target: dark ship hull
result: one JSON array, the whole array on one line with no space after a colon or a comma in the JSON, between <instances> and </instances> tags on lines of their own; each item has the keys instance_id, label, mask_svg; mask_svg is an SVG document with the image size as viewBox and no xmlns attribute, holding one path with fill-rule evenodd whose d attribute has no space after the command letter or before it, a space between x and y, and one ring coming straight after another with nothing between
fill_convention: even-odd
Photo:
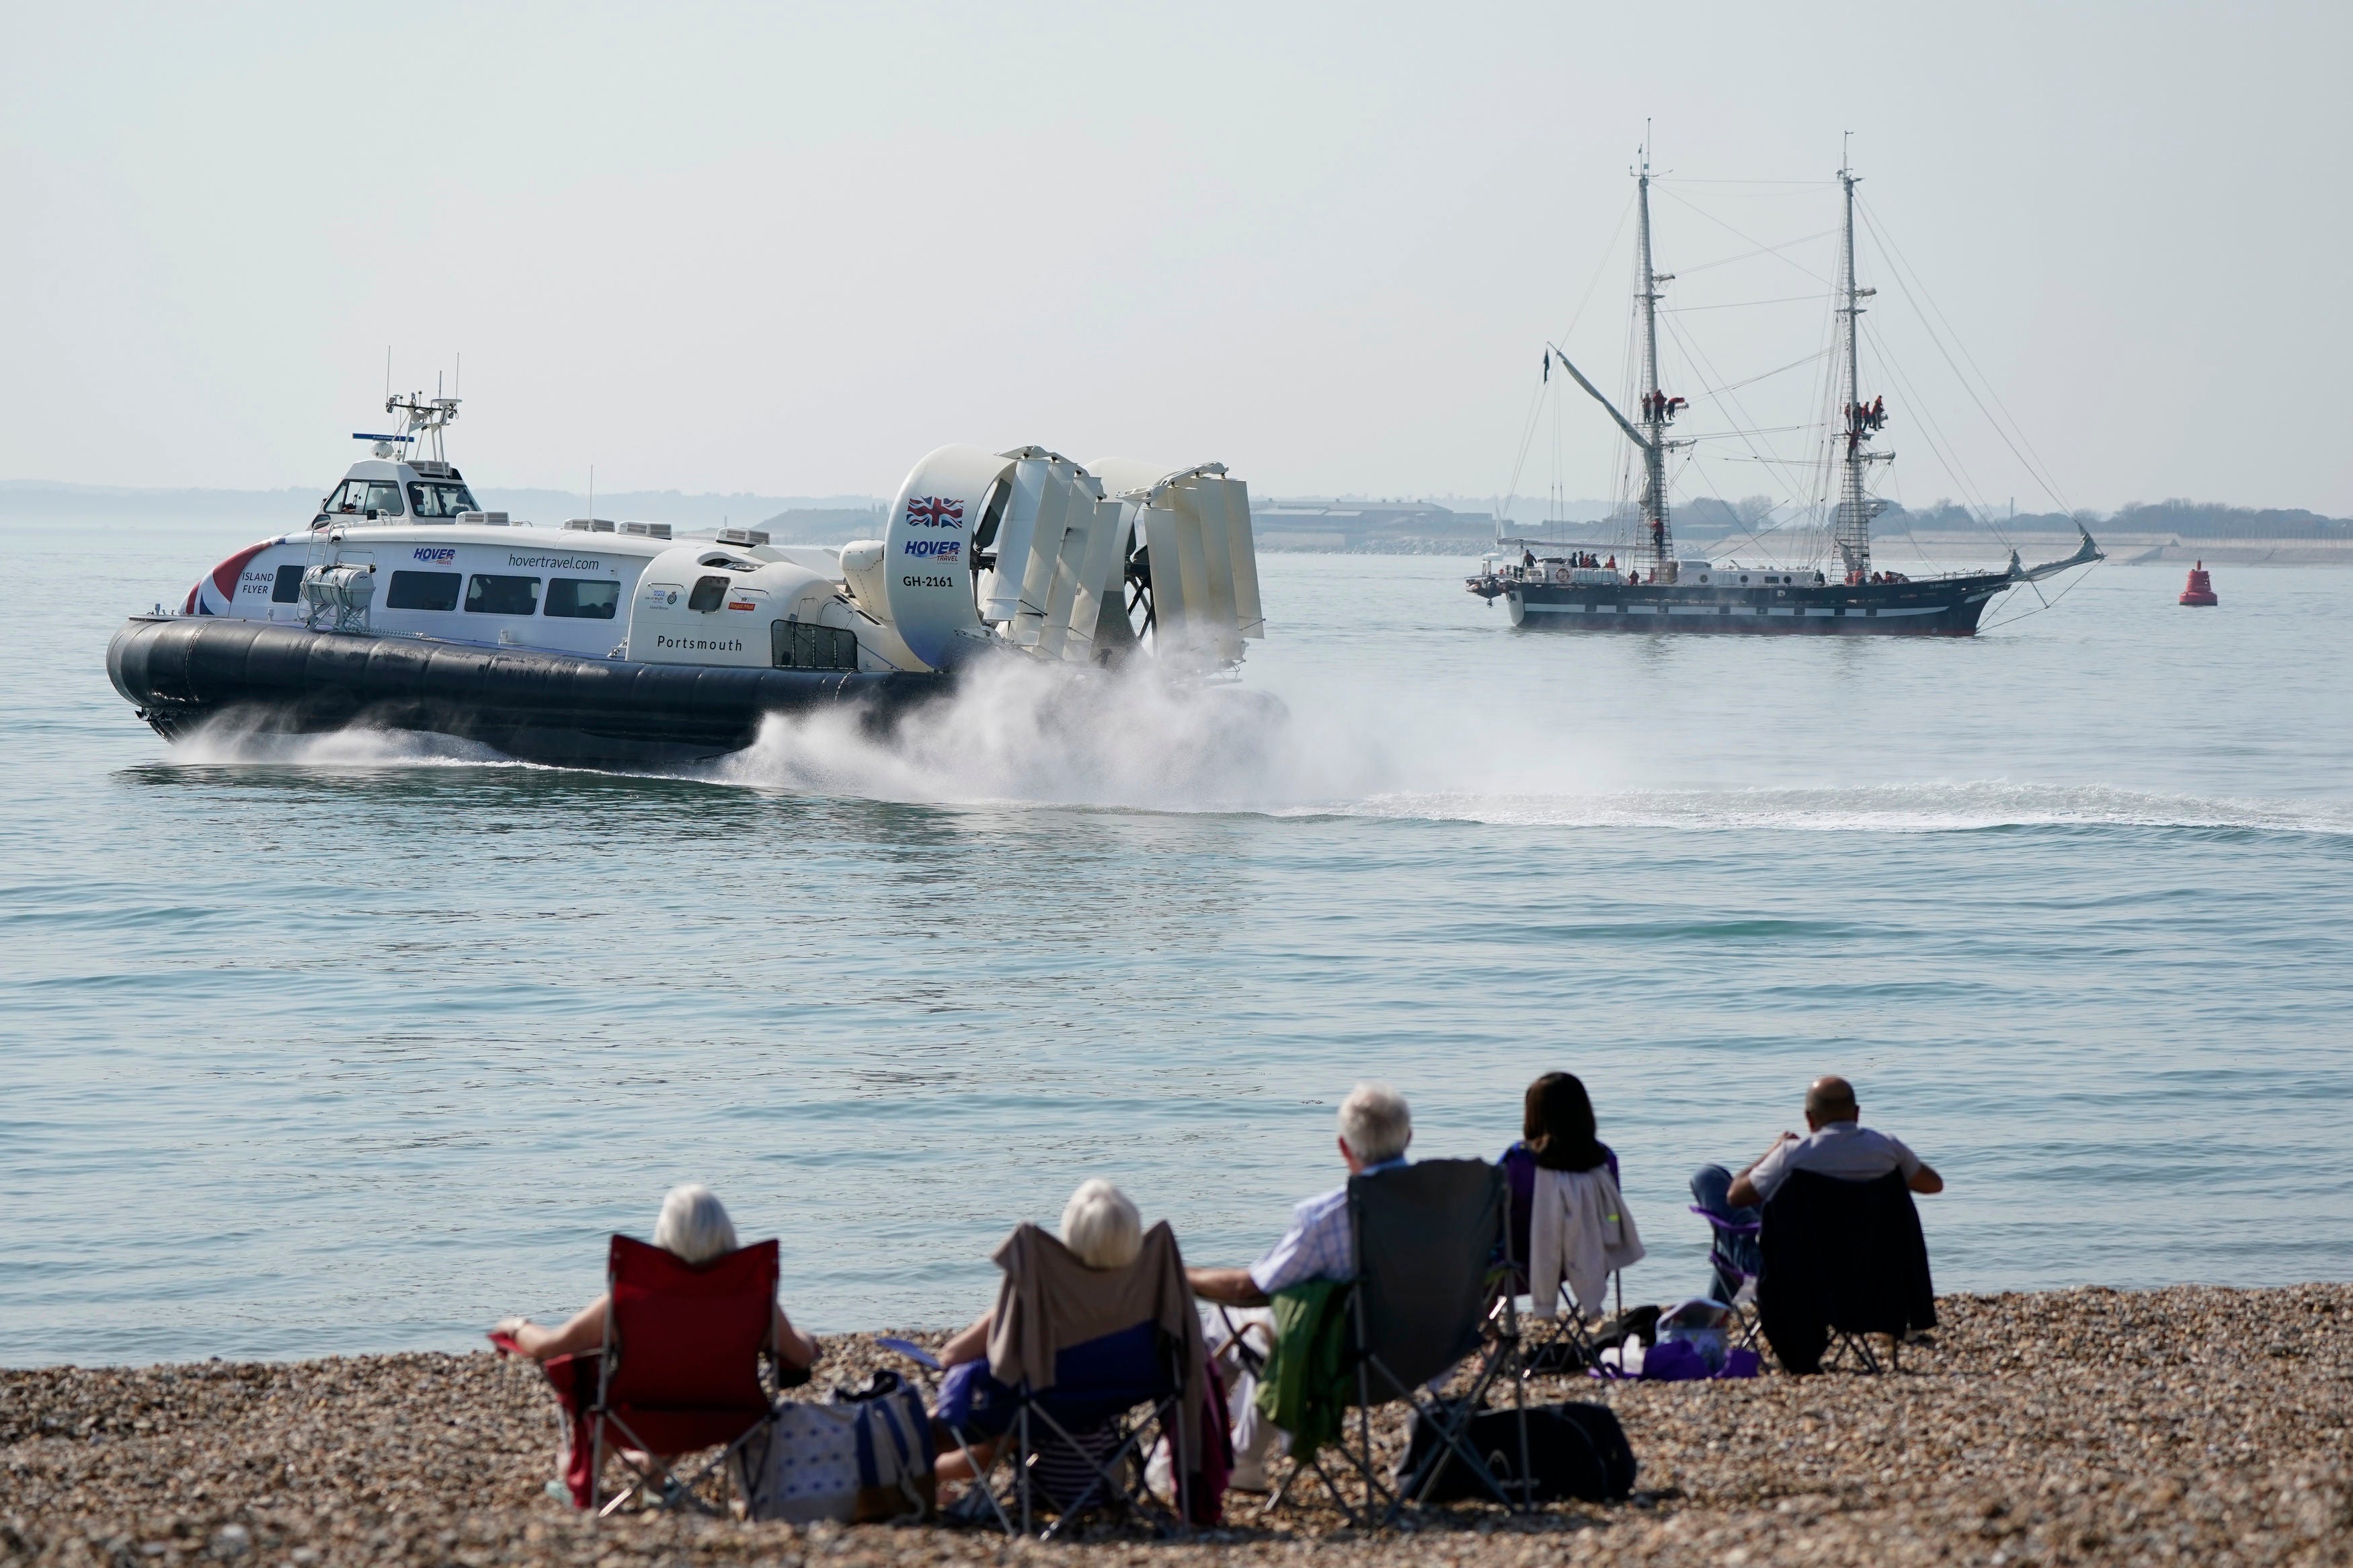
<instances>
[{"instance_id":1,"label":"dark ship hull","mask_svg":"<svg viewBox=\"0 0 2353 1568\"><path fill-rule=\"evenodd\" d=\"M223 717L273 733L320 733L352 727L415 731L477 742L520 759L570 765L626 767L706 761L751 745L767 714L854 705L879 722L947 691L951 677L938 674L883 674L653 664L316 630L228 618L134 617L115 634L107 651L107 670L117 690L159 734L171 741Z\"/></svg>"},{"instance_id":2,"label":"dark ship hull","mask_svg":"<svg viewBox=\"0 0 2353 1568\"><path fill-rule=\"evenodd\" d=\"M1504 598L1514 624L1546 630L1786 636L1971 636L1989 603L2016 583L2007 572L1927 580L1852 584L1803 583L1784 586L1724 584L1591 584L1500 574L1472 585L1482 596Z\"/></svg>"}]
</instances>

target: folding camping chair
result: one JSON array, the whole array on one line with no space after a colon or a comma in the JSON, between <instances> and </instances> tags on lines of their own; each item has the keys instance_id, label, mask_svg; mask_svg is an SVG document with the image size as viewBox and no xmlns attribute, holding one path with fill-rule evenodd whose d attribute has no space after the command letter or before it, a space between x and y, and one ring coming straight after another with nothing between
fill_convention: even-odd
<instances>
[{"instance_id":1,"label":"folding camping chair","mask_svg":"<svg viewBox=\"0 0 2353 1568\"><path fill-rule=\"evenodd\" d=\"M1759 1275L1738 1261L1736 1242L1743 1239L1754 1242L1761 1230L1760 1221L1734 1221L1694 1204L1687 1206L1709 1225L1712 1235L1709 1261L1718 1279L1737 1281L1730 1300L1723 1304L1730 1307L1738 1328L1736 1345L1755 1350L1759 1331L1757 1300Z\"/></svg>"},{"instance_id":2,"label":"folding camping chair","mask_svg":"<svg viewBox=\"0 0 2353 1568\"><path fill-rule=\"evenodd\" d=\"M720 1513L695 1492L772 1419L773 1395L762 1383L760 1358L770 1351L779 1268L776 1240L750 1245L700 1265L689 1265L665 1250L615 1234L608 1255L608 1307L601 1351L552 1359L543 1367L565 1414L565 1479L575 1504L598 1518L619 1511L640 1489L650 1506ZM607 1453L618 1453L635 1479L606 1497L602 1472ZM683 1479L672 1467L677 1458L716 1447L719 1454ZM516 1348L505 1335L491 1336L503 1351Z\"/></svg>"},{"instance_id":3,"label":"folding camping chair","mask_svg":"<svg viewBox=\"0 0 2353 1568\"><path fill-rule=\"evenodd\" d=\"M965 1426L944 1420L944 1399L937 1405L951 1437L971 1465L989 1512L1007 1534L1052 1539L1072 1522L1096 1509L1124 1510L1181 1533L1193 1517L1192 1480L1186 1460L1200 1414L1184 1410L1189 1347L1150 1319L1058 1351L1051 1384L1038 1388L1028 1379L1009 1388L976 1366L971 1383L985 1391ZM1168 1444L1177 1496L1172 1518L1145 1483L1145 1458L1158 1441ZM1158 1268L1172 1271L1156 1293L1186 1291L1181 1258L1171 1237L1165 1247L1148 1245L1129 1269ZM940 1363L915 1346L895 1339L881 1342L937 1373ZM1120 1294L1119 1271L1104 1271L1106 1294ZM986 1465L973 1450L995 1439L998 1446ZM1060 1248L1060 1242L1040 1231L1029 1244ZM1056 1518L1039 1530L1040 1503L1051 1506Z\"/></svg>"},{"instance_id":4,"label":"folding camping chair","mask_svg":"<svg viewBox=\"0 0 2353 1568\"><path fill-rule=\"evenodd\" d=\"M1630 1319L1624 1307L1622 1269L1611 1271L1612 1315L1597 1328L1584 1314L1566 1279L1558 1285L1554 1316L1523 1325L1519 1375L1573 1374L1586 1370L1604 1371L1599 1352L1610 1344L1621 1342L1630 1330L1647 1334L1641 1313ZM1516 1143L1497 1162L1506 1176L1509 1285L1514 1294L1533 1296L1529 1277L1535 1159L1525 1143ZM1617 1155L1605 1148L1611 1179L1620 1179Z\"/></svg>"},{"instance_id":5,"label":"folding camping chair","mask_svg":"<svg viewBox=\"0 0 2353 1568\"><path fill-rule=\"evenodd\" d=\"M1267 1508L1280 1507L1304 1467L1318 1476L1352 1524L1392 1525L1406 1507L1427 1498L1448 1463L1461 1463L1495 1500L1511 1510L1521 1504L1464 1436L1495 1380L1516 1364L1519 1346L1516 1308L1498 1259L1506 1251L1506 1188L1504 1170L1476 1160L1433 1160L1352 1176L1347 1201L1357 1269L1346 1293L1349 1373L1356 1384L1354 1441L1345 1427L1334 1446L1357 1475L1365 1494L1361 1513L1316 1456L1294 1468ZM1400 1402L1436 1436L1420 1467L1389 1480L1380 1474L1370 1429L1373 1409ZM1458 1398L1437 1398L1427 1386L1475 1355L1480 1357L1470 1388ZM1519 1477L1529 1473L1523 1384L1514 1376L1514 1406L1521 1412Z\"/></svg>"},{"instance_id":6,"label":"folding camping chair","mask_svg":"<svg viewBox=\"0 0 2353 1568\"><path fill-rule=\"evenodd\" d=\"M1865 1335L1886 1334L1891 1342L1889 1367L1900 1371L1900 1346L1912 1333L1934 1328L1937 1321L1926 1245L1914 1199L1900 1171L1861 1182L1801 1170L1788 1176L1763 1207L1760 1238L1764 1260L1757 1297L1762 1331L1787 1372L1813 1373L1852 1353L1861 1373L1876 1373L1883 1369Z\"/></svg>"}]
</instances>

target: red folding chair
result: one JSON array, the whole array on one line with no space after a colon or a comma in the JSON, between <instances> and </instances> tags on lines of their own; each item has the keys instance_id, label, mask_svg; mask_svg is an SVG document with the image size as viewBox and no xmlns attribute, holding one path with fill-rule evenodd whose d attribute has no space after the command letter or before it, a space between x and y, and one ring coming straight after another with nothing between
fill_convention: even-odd
<instances>
[{"instance_id":1,"label":"red folding chair","mask_svg":"<svg viewBox=\"0 0 2353 1568\"><path fill-rule=\"evenodd\" d=\"M654 1506L716 1511L695 1490L772 1419L775 1401L761 1377L760 1356L770 1352L779 1271L778 1243L772 1238L691 1266L666 1251L617 1234L611 1239L608 1267L609 1304L602 1351L554 1358L543 1366L567 1419L565 1479L575 1506L601 1516L619 1510L641 1482ZM617 1452L637 1478L607 1499L601 1479L606 1455ZM672 1468L676 1458L716 1447L721 1451L687 1479ZM512 1352L512 1341L494 1333L493 1342Z\"/></svg>"}]
</instances>

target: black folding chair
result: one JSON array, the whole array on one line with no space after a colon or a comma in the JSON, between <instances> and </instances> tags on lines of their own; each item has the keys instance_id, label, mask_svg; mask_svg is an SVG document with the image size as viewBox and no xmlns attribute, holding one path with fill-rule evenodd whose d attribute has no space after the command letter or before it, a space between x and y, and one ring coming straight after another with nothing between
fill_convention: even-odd
<instances>
[{"instance_id":1,"label":"black folding chair","mask_svg":"<svg viewBox=\"0 0 2353 1568\"><path fill-rule=\"evenodd\" d=\"M1308 1462L1352 1524L1386 1527L1430 1493L1446 1465L1460 1463L1496 1501L1510 1510L1522 1504L1465 1436L1495 1380L1515 1368L1519 1347L1517 1315L1504 1268L1506 1198L1502 1169L1476 1160L1439 1160L1356 1175L1348 1184L1348 1205L1357 1271L1347 1294L1349 1373L1355 1383L1353 1438L1345 1426L1333 1447L1356 1474L1364 1497L1360 1510L1316 1455ZM1419 1467L1392 1478L1383 1476L1372 1440L1373 1410L1401 1403L1435 1435ZM1475 1356L1478 1362L1469 1390L1458 1397L1440 1398L1428 1386ZM1520 1378L1509 1378L1521 1415L1518 1476L1528 1475L1527 1436ZM1279 1507L1301 1472L1296 1465L1268 1507Z\"/></svg>"},{"instance_id":2,"label":"black folding chair","mask_svg":"<svg viewBox=\"0 0 2353 1568\"><path fill-rule=\"evenodd\" d=\"M1788 1175L1764 1206L1761 1220L1762 1268L1757 1299L1762 1332L1787 1372L1810 1374L1852 1355L1860 1372L1874 1374L1883 1369L1865 1336L1883 1333L1891 1339L1890 1366L1895 1366L1904 1339L1937 1324L1926 1243L1913 1199L1900 1171L1868 1181L1845 1180L1802 1170Z\"/></svg>"}]
</instances>

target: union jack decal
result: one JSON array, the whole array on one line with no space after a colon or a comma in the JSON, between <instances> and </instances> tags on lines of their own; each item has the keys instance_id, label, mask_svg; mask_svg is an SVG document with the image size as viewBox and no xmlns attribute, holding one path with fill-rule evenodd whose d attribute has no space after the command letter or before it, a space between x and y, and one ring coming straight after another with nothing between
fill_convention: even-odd
<instances>
[{"instance_id":1,"label":"union jack decal","mask_svg":"<svg viewBox=\"0 0 2353 1568\"><path fill-rule=\"evenodd\" d=\"M906 510L906 521L913 526L951 529L962 529L965 506L963 500L934 497L910 498Z\"/></svg>"}]
</instances>

